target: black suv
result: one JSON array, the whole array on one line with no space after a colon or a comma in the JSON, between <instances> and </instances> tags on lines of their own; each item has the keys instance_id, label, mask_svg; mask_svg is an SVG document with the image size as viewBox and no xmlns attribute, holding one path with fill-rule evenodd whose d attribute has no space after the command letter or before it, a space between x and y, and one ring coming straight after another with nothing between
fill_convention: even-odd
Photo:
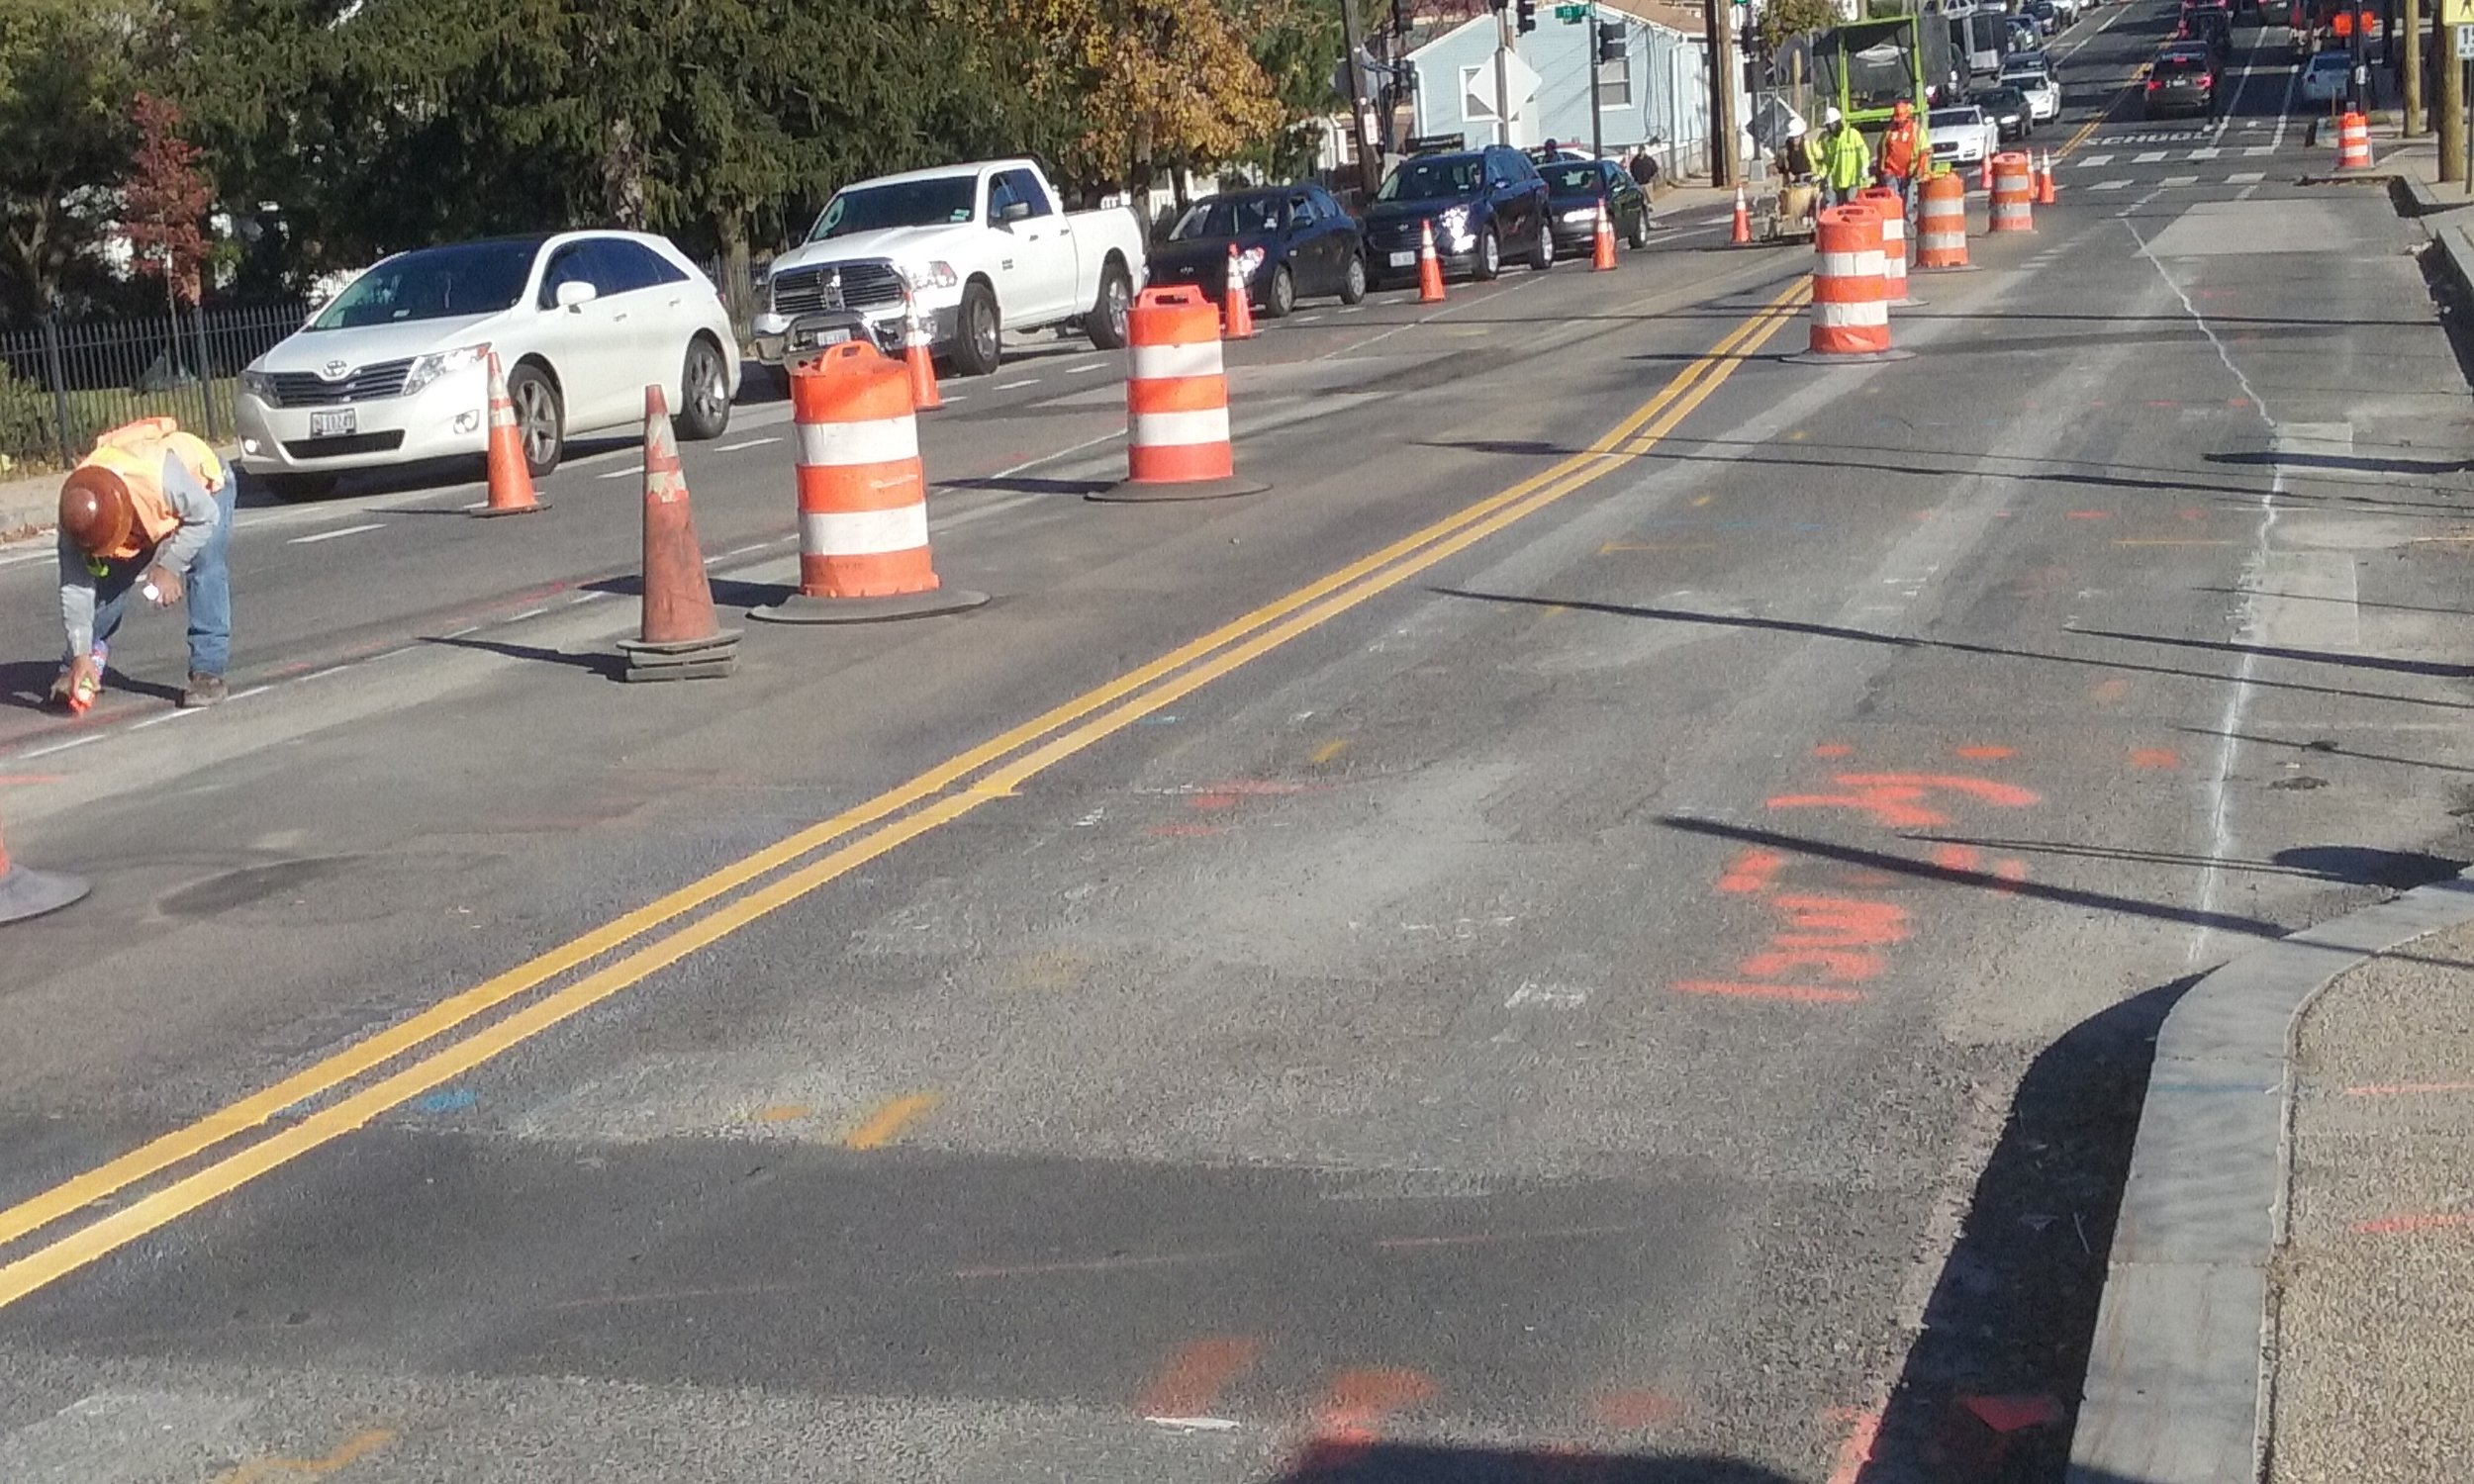
<instances>
[{"instance_id":1,"label":"black suv","mask_svg":"<svg viewBox=\"0 0 2474 1484\"><path fill-rule=\"evenodd\" d=\"M1432 222L1437 253L1447 274L1463 274L1482 280L1496 277L1507 254L1523 257L1536 270L1550 268L1556 255L1548 209L1548 185L1522 151L1502 145L1479 149L1414 156L1400 163L1380 187L1365 216L1369 269L1378 286L1415 282L1422 226Z\"/></svg>"}]
</instances>

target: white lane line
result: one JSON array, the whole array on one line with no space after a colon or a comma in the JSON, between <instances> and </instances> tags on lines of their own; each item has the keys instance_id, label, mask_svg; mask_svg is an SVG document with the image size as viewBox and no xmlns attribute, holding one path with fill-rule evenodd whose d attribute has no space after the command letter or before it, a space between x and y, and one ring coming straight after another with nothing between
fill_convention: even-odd
<instances>
[{"instance_id":1,"label":"white lane line","mask_svg":"<svg viewBox=\"0 0 2474 1484\"><path fill-rule=\"evenodd\" d=\"M1092 363L1065 368L1063 374L1070 375L1090 374L1107 369L1109 363L1104 361L1095 361Z\"/></svg>"},{"instance_id":2,"label":"white lane line","mask_svg":"<svg viewBox=\"0 0 2474 1484\"><path fill-rule=\"evenodd\" d=\"M638 476L645 471L640 462L632 467L618 469L596 475L597 480L614 480Z\"/></svg>"},{"instance_id":3,"label":"white lane line","mask_svg":"<svg viewBox=\"0 0 2474 1484\"><path fill-rule=\"evenodd\" d=\"M2159 188L2164 189L2184 188L2197 185L2199 181L2198 175L2175 175L2160 179L2157 183Z\"/></svg>"},{"instance_id":4,"label":"white lane line","mask_svg":"<svg viewBox=\"0 0 2474 1484\"><path fill-rule=\"evenodd\" d=\"M2126 189L2135 182L2127 178L2104 181L2093 184L2088 189L2100 191L2105 191Z\"/></svg>"},{"instance_id":5,"label":"white lane line","mask_svg":"<svg viewBox=\"0 0 2474 1484\"><path fill-rule=\"evenodd\" d=\"M443 639L453 639L462 637L479 631L482 625L474 624L451 631L438 636Z\"/></svg>"},{"instance_id":6,"label":"white lane line","mask_svg":"<svg viewBox=\"0 0 2474 1484\"><path fill-rule=\"evenodd\" d=\"M2303 68L2296 66L2289 71L2288 82L2275 123L2275 128L2271 138L2271 150L2281 147L2286 129L2289 122Z\"/></svg>"},{"instance_id":7,"label":"white lane line","mask_svg":"<svg viewBox=\"0 0 2474 1484\"><path fill-rule=\"evenodd\" d=\"M239 701L265 693L273 689L271 682L231 694L227 698L227 703Z\"/></svg>"},{"instance_id":8,"label":"white lane line","mask_svg":"<svg viewBox=\"0 0 2474 1484\"><path fill-rule=\"evenodd\" d=\"M1341 307L1337 312L1341 314L1363 314L1368 306L1362 305Z\"/></svg>"},{"instance_id":9,"label":"white lane line","mask_svg":"<svg viewBox=\"0 0 2474 1484\"><path fill-rule=\"evenodd\" d=\"M102 740L108 733L96 732L37 749L33 749L17 754L18 758L28 760L53 755L70 749Z\"/></svg>"},{"instance_id":10,"label":"white lane line","mask_svg":"<svg viewBox=\"0 0 2474 1484\"><path fill-rule=\"evenodd\" d=\"M2113 153L2099 153L2081 157L2075 163L2082 167L2102 166L2111 163L2115 157Z\"/></svg>"},{"instance_id":11,"label":"white lane line","mask_svg":"<svg viewBox=\"0 0 2474 1484\"><path fill-rule=\"evenodd\" d=\"M289 539L285 544L312 544L386 528L386 522L373 522L309 534Z\"/></svg>"},{"instance_id":12,"label":"white lane line","mask_svg":"<svg viewBox=\"0 0 2474 1484\"><path fill-rule=\"evenodd\" d=\"M961 403L969 400L968 395L945 392L940 389L940 400L948 405Z\"/></svg>"},{"instance_id":13,"label":"white lane line","mask_svg":"<svg viewBox=\"0 0 2474 1484\"><path fill-rule=\"evenodd\" d=\"M193 709L176 709L139 720L130 724L128 730L134 731L181 719L198 713Z\"/></svg>"},{"instance_id":14,"label":"white lane line","mask_svg":"<svg viewBox=\"0 0 2474 1484\"><path fill-rule=\"evenodd\" d=\"M2100 25L2086 36L2079 39L2059 54L2064 57L2075 57L2079 51L2109 29L2130 7L2126 5L2111 8Z\"/></svg>"},{"instance_id":15,"label":"white lane line","mask_svg":"<svg viewBox=\"0 0 2474 1484\"><path fill-rule=\"evenodd\" d=\"M2168 151L2162 150L2150 150L2141 152L2135 155L2131 162L2135 164L2146 164L2160 162L2167 158Z\"/></svg>"},{"instance_id":16,"label":"white lane line","mask_svg":"<svg viewBox=\"0 0 2474 1484\"><path fill-rule=\"evenodd\" d=\"M2210 146L2206 147L2195 148L2189 151L2188 158L2192 161L2212 160L2218 158L2222 151L2219 147Z\"/></svg>"},{"instance_id":17,"label":"white lane line","mask_svg":"<svg viewBox=\"0 0 2474 1484\"><path fill-rule=\"evenodd\" d=\"M2231 173L2225 178L2228 185L2248 185L2260 183L2266 178L2264 172L2252 171Z\"/></svg>"},{"instance_id":18,"label":"white lane line","mask_svg":"<svg viewBox=\"0 0 2474 1484\"><path fill-rule=\"evenodd\" d=\"M512 623L539 616L549 611L547 605L529 608L510 615L504 622Z\"/></svg>"},{"instance_id":19,"label":"white lane line","mask_svg":"<svg viewBox=\"0 0 2474 1484\"><path fill-rule=\"evenodd\" d=\"M1005 383L997 384L991 389L998 392L1038 385L1041 379L1037 377L1031 377Z\"/></svg>"},{"instance_id":20,"label":"white lane line","mask_svg":"<svg viewBox=\"0 0 2474 1484\"><path fill-rule=\"evenodd\" d=\"M720 453L739 451L782 441L779 436L764 436L739 441L719 446L714 451Z\"/></svg>"}]
</instances>

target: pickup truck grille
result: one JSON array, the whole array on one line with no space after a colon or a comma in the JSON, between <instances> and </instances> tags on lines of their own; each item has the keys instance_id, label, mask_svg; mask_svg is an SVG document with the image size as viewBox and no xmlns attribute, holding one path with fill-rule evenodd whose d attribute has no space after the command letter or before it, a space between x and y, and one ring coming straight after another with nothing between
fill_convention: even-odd
<instances>
[{"instance_id":1,"label":"pickup truck grille","mask_svg":"<svg viewBox=\"0 0 2474 1484\"><path fill-rule=\"evenodd\" d=\"M871 260L778 271L772 278L774 313L788 317L841 308L863 311L900 305L904 287L891 262ZM838 294L833 286L838 273Z\"/></svg>"},{"instance_id":2,"label":"pickup truck grille","mask_svg":"<svg viewBox=\"0 0 2474 1484\"><path fill-rule=\"evenodd\" d=\"M410 358L375 363L359 368L340 381L329 381L315 373L275 373L272 379L276 406L288 408L323 406L395 397L400 394L413 364Z\"/></svg>"}]
</instances>

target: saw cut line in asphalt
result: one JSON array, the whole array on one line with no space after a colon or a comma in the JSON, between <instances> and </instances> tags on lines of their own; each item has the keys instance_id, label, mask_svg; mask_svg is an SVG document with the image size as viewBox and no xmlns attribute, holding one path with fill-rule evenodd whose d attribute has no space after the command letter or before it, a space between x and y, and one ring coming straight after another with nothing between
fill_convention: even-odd
<instances>
[{"instance_id":1,"label":"saw cut line in asphalt","mask_svg":"<svg viewBox=\"0 0 2474 1484\"><path fill-rule=\"evenodd\" d=\"M347 1048L291 1076L0 1213L0 1245L15 1242L276 1120L558 977L787 867L788 873L263 1138L0 1266L0 1306L11 1304L453 1078L885 854L1014 791L1030 778L1595 481L1653 448L1796 316L1810 285L1801 278L1744 321L1588 448L947 761L877 797L794 834Z\"/></svg>"}]
</instances>

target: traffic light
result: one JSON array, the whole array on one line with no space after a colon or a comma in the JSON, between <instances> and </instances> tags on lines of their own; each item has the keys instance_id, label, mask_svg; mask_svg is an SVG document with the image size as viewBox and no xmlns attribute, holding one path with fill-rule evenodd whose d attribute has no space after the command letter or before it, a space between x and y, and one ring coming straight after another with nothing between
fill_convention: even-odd
<instances>
[{"instance_id":1,"label":"traffic light","mask_svg":"<svg viewBox=\"0 0 2474 1484\"><path fill-rule=\"evenodd\" d=\"M1596 22L1596 56L1601 63L1623 61L1628 53L1628 26L1624 21L1601 21Z\"/></svg>"},{"instance_id":2,"label":"traffic light","mask_svg":"<svg viewBox=\"0 0 2474 1484\"><path fill-rule=\"evenodd\" d=\"M1537 0L1516 0L1516 33L1523 36L1537 30Z\"/></svg>"}]
</instances>

